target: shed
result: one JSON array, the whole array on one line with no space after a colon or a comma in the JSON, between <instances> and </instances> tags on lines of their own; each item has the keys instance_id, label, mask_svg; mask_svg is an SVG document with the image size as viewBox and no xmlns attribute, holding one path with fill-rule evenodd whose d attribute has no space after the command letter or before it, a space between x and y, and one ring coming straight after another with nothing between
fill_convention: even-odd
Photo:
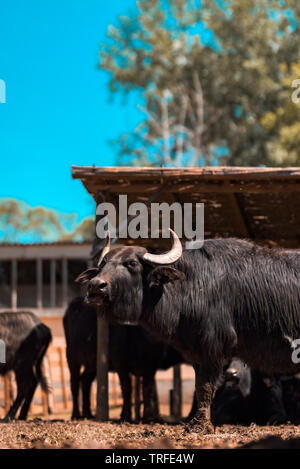
<instances>
[{"instance_id":1,"label":"shed","mask_svg":"<svg viewBox=\"0 0 300 469\"><path fill-rule=\"evenodd\" d=\"M91 243L87 242L59 241L61 242L24 244L20 243L0 243L0 311L14 311L28 308L42 318L48 317L61 318L70 299L79 294L81 290L74 280L81 271L90 265L90 259Z\"/></svg>"}]
</instances>

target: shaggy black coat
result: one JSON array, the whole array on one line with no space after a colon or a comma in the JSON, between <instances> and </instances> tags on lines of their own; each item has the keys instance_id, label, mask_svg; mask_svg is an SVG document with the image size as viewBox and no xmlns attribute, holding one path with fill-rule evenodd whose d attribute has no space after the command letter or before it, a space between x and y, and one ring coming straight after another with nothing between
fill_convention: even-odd
<instances>
[{"instance_id":1,"label":"shaggy black coat","mask_svg":"<svg viewBox=\"0 0 300 469\"><path fill-rule=\"evenodd\" d=\"M140 322L158 333L180 349L188 360L207 368L207 372L212 378L216 378L214 363L222 362L222 358L232 355L238 356L254 369L268 374L281 373L293 373L300 367L291 361L292 348L287 338L295 339L300 337L300 279L299 260L289 253L262 248L250 243L234 239L206 240L203 248L195 251L184 251L183 256L173 267L184 274L185 279L146 289Z\"/></svg>"}]
</instances>

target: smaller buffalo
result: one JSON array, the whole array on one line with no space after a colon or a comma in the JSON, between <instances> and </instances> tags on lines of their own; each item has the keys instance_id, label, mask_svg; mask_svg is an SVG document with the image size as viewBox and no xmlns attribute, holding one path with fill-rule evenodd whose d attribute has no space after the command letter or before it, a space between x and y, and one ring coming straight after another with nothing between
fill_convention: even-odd
<instances>
[{"instance_id":1,"label":"smaller buffalo","mask_svg":"<svg viewBox=\"0 0 300 469\"><path fill-rule=\"evenodd\" d=\"M25 420L35 391L39 382L45 392L49 392L47 381L42 372L41 366L43 358L52 339L50 329L44 324L39 319L36 315L31 312L5 312L0 314L0 335L1 343L5 345L5 359L5 363L0 363L0 374L4 375L9 371L13 370L15 374L17 385L17 396L10 409L5 417L6 422L14 419L20 407L19 420Z\"/></svg>"},{"instance_id":2,"label":"smaller buffalo","mask_svg":"<svg viewBox=\"0 0 300 469\"><path fill-rule=\"evenodd\" d=\"M223 375L218 384L218 388L213 401L211 409L211 418L214 426L219 426L225 424L248 424L248 408L247 404L251 391L251 370L242 361L237 358L234 358L225 370Z\"/></svg>"},{"instance_id":3,"label":"smaller buffalo","mask_svg":"<svg viewBox=\"0 0 300 469\"><path fill-rule=\"evenodd\" d=\"M144 404L143 421L154 421L159 419L158 401L155 382L155 374L158 369L166 369L183 361L179 353L166 344L159 342L140 326L109 324L109 370L118 373L123 397L123 406L120 420L131 421L131 396L132 392L131 379L131 374L143 378L143 400ZM90 406L90 392L92 383L96 376L97 324L97 313L95 308L85 303L83 297L79 297L70 302L63 319L67 348L67 357L71 378L71 388L73 400L73 406L72 419L92 417ZM81 415L78 401L80 384L82 389L83 406Z\"/></svg>"},{"instance_id":4,"label":"smaller buffalo","mask_svg":"<svg viewBox=\"0 0 300 469\"><path fill-rule=\"evenodd\" d=\"M227 369L217 391L213 402L211 411L212 421L214 425L230 424L250 425L252 422L260 425L272 425L285 423L288 419L284 401L283 390L280 377L268 377L256 371L251 370L245 363L237 358L234 358Z\"/></svg>"},{"instance_id":5,"label":"smaller buffalo","mask_svg":"<svg viewBox=\"0 0 300 469\"><path fill-rule=\"evenodd\" d=\"M211 419L214 426L220 426L226 424L233 424L248 425L253 421L254 417L249 406L249 402L251 391L251 369L243 362L237 358L233 358L231 362L224 368L222 376L217 384L217 390L211 408ZM193 405L187 419L188 422L194 417L197 410L197 404L196 393L194 393Z\"/></svg>"},{"instance_id":6,"label":"smaller buffalo","mask_svg":"<svg viewBox=\"0 0 300 469\"><path fill-rule=\"evenodd\" d=\"M299 425L300 423L300 374L295 374L297 375L287 376L283 375L278 378L279 384L279 390L281 387L281 393L285 411L286 413L286 422L291 422L292 424Z\"/></svg>"},{"instance_id":7,"label":"smaller buffalo","mask_svg":"<svg viewBox=\"0 0 300 469\"><path fill-rule=\"evenodd\" d=\"M218 388L212 405L211 414L212 421L215 426L225 424L232 424L249 425L253 423L260 425L275 425L282 424L295 419L296 415L297 399L295 393L300 391L299 382L296 377L272 376L266 376L254 370L251 370L244 362L237 358L234 358L226 370Z\"/></svg>"}]
</instances>

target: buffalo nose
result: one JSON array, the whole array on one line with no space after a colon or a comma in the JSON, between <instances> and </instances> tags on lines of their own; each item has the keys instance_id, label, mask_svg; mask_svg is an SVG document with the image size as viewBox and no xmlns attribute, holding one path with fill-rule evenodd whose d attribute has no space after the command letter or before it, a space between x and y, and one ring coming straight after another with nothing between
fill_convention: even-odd
<instances>
[{"instance_id":1,"label":"buffalo nose","mask_svg":"<svg viewBox=\"0 0 300 469\"><path fill-rule=\"evenodd\" d=\"M230 368L226 370L225 375L225 379L229 381L230 380L234 380L232 379L236 380L238 377L238 372L237 370L233 368Z\"/></svg>"},{"instance_id":2,"label":"buffalo nose","mask_svg":"<svg viewBox=\"0 0 300 469\"><path fill-rule=\"evenodd\" d=\"M107 282L103 281L100 281L99 286L98 284L98 288L102 291L106 291L107 289Z\"/></svg>"},{"instance_id":3,"label":"buffalo nose","mask_svg":"<svg viewBox=\"0 0 300 469\"><path fill-rule=\"evenodd\" d=\"M89 294L90 293L97 293L101 292L102 293L106 293L108 284L107 282L101 279L92 279L89 284L88 287Z\"/></svg>"}]
</instances>

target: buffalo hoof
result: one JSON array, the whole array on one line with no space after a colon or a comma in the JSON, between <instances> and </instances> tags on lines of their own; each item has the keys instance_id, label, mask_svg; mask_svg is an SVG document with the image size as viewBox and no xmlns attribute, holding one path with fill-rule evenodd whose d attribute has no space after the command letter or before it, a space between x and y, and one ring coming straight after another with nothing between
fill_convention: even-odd
<instances>
[{"instance_id":1,"label":"buffalo hoof","mask_svg":"<svg viewBox=\"0 0 300 469\"><path fill-rule=\"evenodd\" d=\"M81 415L77 414L72 414L71 419L72 420L78 420L82 419Z\"/></svg>"},{"instance_id":2,"label":"buffalo hoof","mask_svg":"<svg viewBox=\"0 0 300 469\"><path fill-rule=\"evenodd\" d=\"M214 426L213 426L211 422L206 420L204 421L199 421L199 419L193 418L192 420L185 425L185 432L188 433L209 434L211 434L215 432Z\"/></svg>"},{"instance_id":3,"label":"buffalo hoof","mask_svg":"<svg viewBox=\"0 0 300 469\"><path fill-rule=\"evenodd\" d=\"M0 422L3 423L15 423L16 421L16 419L8 416L7 416L2 419L0 419Z\"/></svg>"}]
</instances>

